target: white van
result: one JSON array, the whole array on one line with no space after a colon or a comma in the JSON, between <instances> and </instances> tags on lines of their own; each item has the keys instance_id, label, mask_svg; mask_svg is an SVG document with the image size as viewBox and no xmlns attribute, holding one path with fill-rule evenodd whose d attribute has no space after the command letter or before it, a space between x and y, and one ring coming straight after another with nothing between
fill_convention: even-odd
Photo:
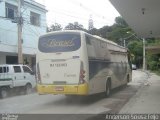
<instances>
[{"instance_id":1,"label":"white van","mask_svg":"<svg viewBox=\"0 0 160 120\"><path fill-rule=\"evenodd\" d=\"M20 90L25 90L26 93L30 93L35 86L36 86L36 82L34 73L33 72L28 66L24 65L0 65L0 97L4 98L7 97L8 93L12 90L13 91L18 89L19 90L19 88L23 88L21 89Z\"/></svg>"}]
</instances>

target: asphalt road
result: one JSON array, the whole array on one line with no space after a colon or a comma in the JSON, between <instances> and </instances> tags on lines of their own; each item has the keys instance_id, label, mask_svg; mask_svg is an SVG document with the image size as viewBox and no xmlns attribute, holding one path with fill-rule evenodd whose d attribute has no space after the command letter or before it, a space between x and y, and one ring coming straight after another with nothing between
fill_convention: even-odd
<instances>
[{"instance_id":1,"label":"asphalt road","mask_svg":"<svg viewBox=\"0 0 160 120\"><path fill-rule=\"evenodd\" d=\"M121 109L136 92L147 79L148 75L142 71L136 70L133 73L132 78L133 76L132 82L127 85L128 86L118 88L118 89L113 90L111 95L109 98L105 98L104 96L100 94L86 97L73 97L69 98L65 96L61 95L39 95L35 93L33 94L28 95L14 96L4 99L0 99L0 113L4 113L25 114L62 114L59 116L63 117L60 119L62 119L67 116L62 115L63 114L69 114L68 116L74 119L72 115L75 114L80 115L78 114L83 114L87 115L86 119L91 120L87 118L89 115L94 116L102 113L106 114L107 113L118 113ZM82 119L84 117L78 117L79 119L81 118Z\"/></svg>"}]
</instances>

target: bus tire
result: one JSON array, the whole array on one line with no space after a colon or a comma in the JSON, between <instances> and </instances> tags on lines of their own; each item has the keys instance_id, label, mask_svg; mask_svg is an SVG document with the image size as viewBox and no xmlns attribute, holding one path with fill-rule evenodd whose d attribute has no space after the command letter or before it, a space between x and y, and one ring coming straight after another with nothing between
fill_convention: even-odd
<instances>
[{"instance_id":1,"label":"bus tire","mask_svg":"<svg viewBox=\"0 0 160 120\"><path fill-rule=\"evenodd\" d=\"M32 92L32 85L29 83L27 83L25 87L25 93L27 94L31 94Z\"/></svg>"},{"instance_id":2,"label":"bus tire","mask_svg":"<svg viewBox=\"0 0 160 120\"><path fill-rule=\"evenodd\" d=\"M107 97L109 97L111 93L111 79L108 79L106 84L106 88L105 95Z\"/></svg>"},{"instance_id":3,"label":"bus tire","mask_svg":"<svg viewBox=\"0 0 160 120\"><path fill-rule=\"evenodd\" d=\"M6 87L2 87L1 89L0 87L0 96L1 98L5 98L8 97L8 89Z\"/></svg>"}]
</instances>

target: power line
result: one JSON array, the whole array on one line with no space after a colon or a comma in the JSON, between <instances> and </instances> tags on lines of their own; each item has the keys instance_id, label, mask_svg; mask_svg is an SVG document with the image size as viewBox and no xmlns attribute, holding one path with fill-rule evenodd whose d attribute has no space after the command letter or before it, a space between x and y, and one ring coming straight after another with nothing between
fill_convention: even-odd
<instances>
[{"instance_id":1,"label":"power line","mask_svg":"<svg viewBox=\"0 0 160 120\"><path fill-rule=\"evenodd\" d=\"M70 17L79 19L84 20L89 20L87 19L86 19L79 17L71 15L58 11L51 10L54 12L56 12L63 15ZM46 21L46 19L43 19L41 18L42 21ZM26 14L25 14L23 15L30 16ZM48 20L51 21L53 20Z\"/></svg>"},{"instance_id":2,"label":"power line","mask_svg":"<svg viewBox=\"0 0 160 120\"><path fill-rule=\"evenodd\" d=\"M84 14L83 17L76 16L72 14L69 14L64 12L53 10L52 11L54 12L65 15L66 16L76 18L83 20L87 20L88 22L88 18L84 18ZM104 20L106 19L101 19ZM79 14L78 13L78 15L79 15ZM107 21L108 21L108 20L107 19Z\"/></svg>"},{"instance_id":3,"label":"power line","mask_svg":"<svg viewBox=\"0 0 160 120\"><path fill-rule=\"evenodd\" d=\"M73 15L72 13L71 14L66 13L66 11L63 12L59 10L58 12L57 10L52 10L51 12L58 13L59 14L65 15L65 16L72 17L72 18L77 18L77 19L86 20L88 21L88 18L81 17ZM41 18L42 21L46 21L46 19L43 19ZM28 14L23 14L27 16L30 16ZM53 22L52 20L47 20L47 21L52 21ZM102 20L106 21L105 19L102 19ZM79 15L79 14L78 15ZM84 15L83 15L84 16ZM99 15L100 16L100 15ZM107 21L108 21L108 20Z\"/></svg>"},{"instance_id":4,"label":"power line","mask_svg":"<svg viewBox=\"0 0 160 120\"><path fill-rule=\"evenodd\" d=\"M0 43L1 44L11 46L17 47L17 45L14 45L6 43ZM23 44L23 47L28 48L36 49L36 48L28 46L24 46Z\"/></svg>"},{"instance_id":5,"label":"power line","mask_svg":"<svg viewBox=\"0 0 160 120\"><path fill-rule=\"evenodd\" d=\"M21 13L23 16L23 13L29 8L26 6L23 7L24 9ZM27 8L25 8L25 7L26 7Z\"/></svg>"},{"instance_id":6,"label":"power line","mask_svg":"<svg viewBox=\"0 0 160 120\"><path fill-rule=\"evenodd\" d=\"M71 0L70 2L74 4L77 5L82 8L86 10L87 11L89 11L94 15L103 19L106 19L107 21L111 21L105 18L107 17L104 17L104 16L97 13L91 9L87 7L81 3L74 0L75 1ZM72 1L73 2L71 2L71 1Z\"/></svg>"},{"instance_id":7,"label":"power line","mask_svg":"<svg viewBox=\"0 0 160 120\"><path fill-rule=\"evenodd\" d=\"M66 9L53 8L54 10L53 11L63 12L64 13L68 13L66 14L70 13L70 15L73 15L73 13L78 15L79 16L80 15L85 16L83 15L88 15L88 13L86 14L82 13L84 14L78 12L65 10Z\"/></svg>"},{"instance_id":8,"label":"power line","mask_svg":"<svg viewBox=\"0 0 160 120\"><path fill-rule=\"evenodd\" d=\"M64 15L68 17L75 18L78 19L78 21L81 20L85 21L85 23L83 22L84 24L87 24L88 23L88 19L87 18L85 18L84 17L82 18L82 17L78 17L79 16L72 15L67 13L65 13L66 11L64 12L53 10L51 12L53 11L53 12L58 13L57 15L60 15L61 14L61 15ZM96 19L95 23L101 23L101 24L104 23L104 24L108 24L104 18L103 21L100 21L100 20L97 21ZM48 19L46 20L46 19L43 19L41 18L41 21L45 21L45 22L48 21L49 23L55 23L55 22L53 22L53 20L49 20ZM26 16L29 16L30 17L30 15L27 14L22 14ZM68 24L69 22L67 22L63 20L63 23L67 23ZM65 17L62 16L61 18L63 17L65 19ZM45 25L44 27L46 27ZM62 20L62 19L61 19ZM82 22L81 22L82 23Z\"/></svg>"},{"instance_id":9,"label":"power line","mask_svg":"<svg viewBox=\"0 0 160 120\"><path fill-rule=\"evenodd\" d=\"M29 26L27 26L29 29L26 29L26 26L24 26L24 29L27 30L28 30L32 33L34 33L38 38L41 34L39 32L37 33ZM29 23L28 25L30 25Z\"/></svg>"},{"instance_id":10,"label":"power line","mask_svg":"<svg viewBox=\"0 0 160 120\"><path fill-rule=\"evenodd\" d=\"M83 19L79 17L75 17L75 16L73 17L79 19L77 20L78 22L80 18L81 20L82 21L79 23L83 24L81 23L88 24L88 19L84 19L83 17ZM59 21L62 20L61 21L66 24L70 23L71 22L66 22L65 19L65 17L60 15L59 13L58 16L59 14L61 19L59 19ZM95 21L96 23L100 23L107 24L105 21ZM49 22L54 24L55 22L52 21L54 20L47 20ZM46 20L47 19L42 19L40 20L46 22ZM43 26L41 27L45 27L47 26ZM65 13L60 13L63 14ZM27 14L26 16L28 16ZM68 16L68 15L67 14L67 16ZM69 17L70 17L70 16L69 15ZM27 19L27 18L26 17L26 19ZM75 21L74 20L74 22L75 22ZM85 22L82 22L83 21ZM58 23L59 23L59 22L58 21Z\"/></svg>"},{"instance_id":11,"label":"power line","mask_svg":"<svg viewBox=\"0 0 160 120\"><path fill-rule=\"evenodd\" d=\"M25 28L24 26L23 28L24 30L29 31L33 34L30 35L40 37L36 34L32 32L34 31L30 31L30 30ZM37 44L35 40L31 42L34 42L35 46ZM26 35L25 33L24 35ZM27 40L27 39L26 38L26 40Z\"/></svg>"},{"instance_id":12,"label":"power line","mask_svg":"<svg viewBox=\"0 0 160 120\"><path fill-rule=\"evenodd\" d=\"M5 34L7 30L8 31L12 32L17 33L17 31L14 31L13 28L14 27L16 26L13 26L11 27L8 29L7 29L0 27L0 29L4 30L4 32ZM27 35L34 35L32 34L24 33ZM3 34L3 31L0 33ZM31 33L33 33L32 31ZM27 29L26 28L26 30L27 30Z\"/></svg>"}]
</instances>

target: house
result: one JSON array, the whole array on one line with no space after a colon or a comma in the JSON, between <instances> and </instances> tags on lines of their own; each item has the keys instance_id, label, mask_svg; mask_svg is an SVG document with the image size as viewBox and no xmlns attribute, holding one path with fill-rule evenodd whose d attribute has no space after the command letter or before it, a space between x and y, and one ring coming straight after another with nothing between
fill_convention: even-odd
<instances>
[{"instance_id":1,"label":"house","mask_svg":"<svg viewBox=\"0 0 160 120\"><path fill-rule=\"evenodd\" d=\"M31 66L35 65L36 54L38 43L38 37L46 32L47 25L46 24L46 14L47 10L46 10L44 5L38 3L33 0L21 0L22 2L21 12L23 20L22 35L22 50L24 62L24 64L28 64ZM18 9L18 0L0 0L0 64L17 64L18 62L18 42L17 23L16 21Z\"/></svg>"}]
</instances>

